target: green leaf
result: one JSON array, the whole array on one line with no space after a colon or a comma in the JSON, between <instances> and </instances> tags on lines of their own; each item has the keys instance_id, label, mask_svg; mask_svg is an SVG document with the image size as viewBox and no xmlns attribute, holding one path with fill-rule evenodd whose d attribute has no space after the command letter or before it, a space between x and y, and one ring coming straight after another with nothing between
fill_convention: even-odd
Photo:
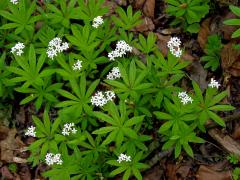
<instances>
[{"instance_id":1,"label":"green leaf","mask_svg":"<svg viewBox=\"0 0 240 180\"><path fill-rule=\"evenodd\" d=\"M116 127L111 127L113 126L109 127L103 127L99 129L92 132L94 134L105 134L110 132L116 129Z\"/></svg>"},{"instance_id":2,"label":"green leaf","mask_svg":"<svg viewBox=\"0 0 240 180\"><path fill-rule=\"evenodd\" d=\"M210 111L207 111L208 114L210 118L218 124L224 127L225 127L225 123L223 119L221 118L216 114Z\"/></svg>"}]
</instances>

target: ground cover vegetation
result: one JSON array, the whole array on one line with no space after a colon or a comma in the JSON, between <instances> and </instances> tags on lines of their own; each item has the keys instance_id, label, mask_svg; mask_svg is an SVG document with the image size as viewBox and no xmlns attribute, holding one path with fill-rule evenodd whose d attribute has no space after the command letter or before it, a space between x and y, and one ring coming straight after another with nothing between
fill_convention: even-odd
<instances>
[{"instance_id":1,"label":"ground cover vegetation","mask_svg":"<svg viewBox=\"0 0 240 180\"><path fill-rule=\"evenodd\" d=\"M229 92L219 75L213 75L221 69L221 52L224 47L220 34L216 33L206 36L205 45L200 61L207 70L211 71L204 86L187 72L192 63L188 58L179 33L171 33L171 37L165 42L166 54L158 45L159 35L153 31L142 33L136 30L140 26L146 21L143 11L135 9L134 4L128 3L117 6L113 6L114 1L94 0L67 0L45 1L15 0L0 0L0 87L1 109L8 109L10 102L14 102L13 108L32 107L31 114L23 127L10 122L9 127L15 127L22 130L17 134L28 142L24 152L29 152L23 163L28 164L33 169L41 165L45 166L40 174L41 178L56 180L61 179L121 179L125 180L133 178L141 180L150 167L149 161L155 151L168 153L177 162L181 157L196 158L195 153L200 153L195 147L208 141L208 125L226 128L225 116L237 111L235 107L228 102ZM211 13L212 3L208 0L166 0L164 12L170 17L169 26L173 29L180 28L182 33L192 36L202 32L200 22ZM236 5L229 5L230 10L238 17L225 20L223 24L239 26L240 9ZM238 162L238 157L233 153L226 158L235 166ZM8 172L17 173L16 163L7 165ZM230 37L235 38L240 37L240 29L236 29ZM237 166L233 173L233 179L238 178L239 174ZM236 52L239 45L235 41L234 46Z\"/></svg>"}]
</instances>

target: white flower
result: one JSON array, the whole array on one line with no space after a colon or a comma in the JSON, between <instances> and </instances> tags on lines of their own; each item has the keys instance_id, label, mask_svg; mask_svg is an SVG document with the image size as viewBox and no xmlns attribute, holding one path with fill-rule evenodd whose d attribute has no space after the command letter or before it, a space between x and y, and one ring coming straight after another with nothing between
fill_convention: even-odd
<instances>
[{"instance_id":1,"label":"white flower","mask_svg":"<svg viewBox=\"0 0 240 180\"><path fill-rule=\"evenodd\" d=\"M124 40L119 40L121 41L118 41L116 45L116 49L112 51L109 54L108 52L108 57L110 61L114 61L115 59L115 58L119 57L123 57L124 54L125 56L127 52L132 52L132 47L127 44Z\"/></svg>"},{"instance_id":2,"label":"white flower","mask_svg":"<svg viewBox=\"0 0 240 180\"><path fill-rule=\"evenodd\" d=\"M26 136L29 136L36 137L36 130L35 132L36 127L32 126L31 126L29 127L28 127L27 131L25 133Z\"/></svg>"},{"instance_id":3,"label":"white flower","mask_svg":"<svg viewBox=\"0 0 240 180\"><path fill-rule=\"evenodd\" d=\"M97 28L104 23L102 16L98 16L94 18L93 21L92 27L93 26L95 28Z\"/></svg>"},{"instance_id":4,"label":"white flower","mask_svg":"<svg viewBox=\"0 0 240 180\"><path fill-rule=\"evenodd\" d=\"M65 137L67 134L67 136L71 134L69 133L71 133L75 134L77 131L74 126L76 125L73 123L66 123L65 125L64 123L64 127L62 131L62 133Z\"/></svg>"},{"instance_id":5,"label":"white flower","mask_svg":"<svg viewBox=\"0 0 240 180\"><path fill-rule=\"evenodd\" d=\"M45 157L46 164L50 166L51 165L56 164L60 165L64 162L61 160L61 154L59 154L59 153L54 155L53 153L47 153Z\"/></svg>"},{"instance_id":6,"label":"white flower","mask_svg":"<svg viewBox=\"0 0 240 180\"><path fill-rule=\"evenodd\" d=\"M108 76L107 74L107 79L112 80L114 80L121 77L121 75L120 71L118 67L114 67L111 71L112 72L109 72Z\"/></svg>"},{"instance_id":7,"label":"white flower","mask_svg":"<svg viewBox=\"0 0 240 180\"><path fill-rule=\"evenodd\" d=\"M15 46L11 48L11 53L14 53L12 54L16 53L16 55L21 56L23 54L23 50L25 47L26 46L22 43L18 42L19 43L15 44Z\"/></svg>"},{"instance_id":8,"label":"white flower","mask_svg":"<svg viewBox=\"0 0 240 180\"><path fill-rule=\"evenodd\" d=\"M107 104L108 101L112 101L113 99L114 97L115 99L115 93L112 91L108 91L104 92L98 91L95 95L91 97L91 101L92 105L97 106L102 106L106 104Z\"/></svg>"},{"instance_id":9,"label":"white flower","mask_svg":"<svg viewBox=\"0 0 240 180\"><path fill-rule=\"evenodd\" d=\"M192 103L193 101L193 99L185 92L180 92L179 91L178 96L181 100L181 101L183 104L184 105L190 103L188 102Z\"/></svg>"},{"instance_id":10,"label":"white flower","mask_svg":"<svg viewBox=\"0 0 240 180\"><path fill-rule=\"evenodd\" d=\"M81 70L82 66L82 62L83 61L77 60L77 62L73 64L73 66L72 67L74 71L79 70Z\"/></svg>"},{"instance_id":11,"label":"white flower","mask_svg":"<svg viewBox=\"0 0 240 180\"><path fill-rule=\"evenodd\" d=\"M107 91L105 92L105 96L107 100L108 101L112 101L113 99L114 97L115 99L115 93L112 91Z\"/></svg>"},{"instance_id":12,"label":"white flower","mask_svg":"<svg viewBox=\"0 0 240 180\"><path fill-rule=\"evenodd\" d=\"M215 87L218 89L221 85L215 80L212 78L211 77L211 81L208 85L208 87L214 88Z\"/></svg>"},{"instance_id":13,"label":"white flower","mask_svg":"<svg viewBox=\"0 0 240 180\"><path fill-rule=\"evenodd\" d=\"M15 5L19 3L18 0L10 0L11 3L15 4Z\"/></svg>"},{"instance_id":14,"label":"white flower","mask_svg":"<svg viewBox=\"0 0 240 180\"><path fill-rule=\"evenodd\" d=\"M63 52L63 51L68 49L69 47L68 43L64 42L63 44L62 41L60 38L57 37L53 39L49 42L47 52L48 57L52 59L56 56L58 55L56 54Z\"/></svg>"},{"instance_id":15,"label":"white flower","mask_svg":"<svg viewBox=\"0 0 240 180\"><path fill-rule=\"evenodd\" d=\"M181 44L181 40L177 37L171 37L167 44L167 46L170 50L170 51L174 56L179 57L182 55L182 50L180 48Z\"/></svg>"},{"instance_id":16,"label":"white flower","mask_svg":"<svg viewBox=\"0 0 240 180\"><path fill-rule=\"evenodd\" d=\"M120 163L123 161L130 162L131 160L131 156L127 156L127 155L121 153L118 157L118 160L116 160Z\"/></svg>"}]
</instances>

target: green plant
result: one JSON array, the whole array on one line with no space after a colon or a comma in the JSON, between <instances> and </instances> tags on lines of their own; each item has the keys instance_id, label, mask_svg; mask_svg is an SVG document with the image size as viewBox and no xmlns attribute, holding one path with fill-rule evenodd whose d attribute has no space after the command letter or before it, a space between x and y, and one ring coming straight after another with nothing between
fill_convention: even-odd
<instances>
[{"instance_id":1,"label":"green plant","mask_svg":"<svg viewBox=\"0 0 240 180\"><path fill-rule=\"evenodd\" d=\"M29 39L29 35L31 35L32 37L34 30L34 24L35 22L40 20L42 16L38 15L32 16L32 15L36 8L36 4L34 0L31 4L29 0L23 0L19 2L19 6L17 7L9 3L9 6L8 6L11 12L10 14L8 11L2 10L0 11L0 15L2 16L11 22L12 23L7 23L1 26L0 29L15 29L14 33L16 34L16 35L21 33L22 34L24 38Z\"/></svg>"},{"instance_id":2,"label":"green plant","mask_svg":"<svg viewBox=\"0 0 240 180\"><path fill-rule=\"evenodd\" d=\"M168 4L166 11L169 15L172 15L176 17L176 19L172 22L172 26L173 25L181 24L183 27L185 31L192 33L196 33L199 31L200 27L199 23L203 17L204 18L208 13L209 9L209 4L208 6L209 0L166 0L166 1Z\"/></svg>"},{"instance_id":3,"label":"green plant","mask_svg":"<svg viewBox=\"0 0 240 180\"><path fill-rule=\"evenodd\" d=\"M132 6L128 6L127 11L127 13L120 7L117 8L116 11L117 12L119 17L113 16L112 17L113 22L119 27L120 27L126 30L129 30L142 23L142 20L140 19L141 15L141 13L142 12L138 11L134 14L133 13Z\"/></svg>"},{"instance_id":4,"label":"green plant","mask_svg":"<svg viewBox=\"0 0 240 180\"><path fill-rule=\"evenodd\" d=\"M239 161L238 158L239 160L238 156L237 156L234 154L230 154L227 156L227 160L232 164L236 165Z\"/></svg>"},{"instance_id":5,"label":"green plant","mask_svg":"<svg viewBox=\"0 0 240 180\"><path fill-rule=\"evenodd\" d=\"M233 179L234 180L239 180L240 176L240 168L236 167L233 171L232 173Z\"/></svg>"},{"instance_id":6,"label":"green plant","mask_svg":"<svg viewBox=\"0 0 240 180\"><path fill-rule=\"evenodd\" d=\"M206 45L205 51L206 55L201 57L201 61L207 62L206 63L204 66L204 68L209 68L213 71L216 71L218 67L219 69L220 63L220 53L223 46L221 42L221 37L215 34L208 37L208 41Z\"/></svg>"},{"instance_id":7,"label":"green plant","mask_svg":"<svg viewBox=\"0 0 240 180\"><path fill-rule=\"evenodd\" d=\"M146 54L148 54L156 50L157 46L156 48L156 40L157 38L155 34L151 32L150 32L147 37L147 38L146 40L142 34L139 34L139 42L137 42L135 43L135 47L139 49L141 51Z\"/></svg>"},{"instance_id":8,"label":"green plant","mask_svg":"<svg viewBox=\"0 0 240 180\"><path fill-rule=\"evenodd\" d=\"M108 107L107 108L108 111L111 116L109 116L101 112L94 112L93 114L98 118L106 122L112 126L106 126L94 131L93 134L105 134L109 133L109 134L105 140L103 141L103 145L106 145L112 142L112 141L116 142L117 147L121 146L121 145L124 140L126 136L132 138L137 139L138 136L135 130L131 129L134 128L132 127L142 122L144 118L144 116L138 116L130 118L128 118L128 114L127 112L125 103L121 100L119 107L119 108L113 103L110 102Z\"/></svg>"},{"instance_id":9,"label":"green plant","mask_svg":"<svg viewBox=\"0 0 240 180\"><path fill-rule=\"evenodd\" d=\"M225 20L224 23L224 24L229 25L239 26L240 24L240 19L227 19L229 20ZM232 12L236 15L240 17L240 8L236 6L230 5L229 7ZM240 37L240 28L238 29L232 34L232 38L235 38Z\"/></svg>"},{"instance_id":10,"label":"green plant","mask_svg":"<svg viewBox=\"0 0 240 180\"><path fill-rule=\"evenodd\" d=\"M123 172L124 172L123 176L123 180L127 180L129 179L131 175L133 175L139 180L143 179L142 178L140 171L142 169L146 169L148 166L146 164L138 162L142 159L143 152L138 152L134 157L132 161L130 162L125 162L120 163L115 160L109 160L107 163L113 166L117 166L118 167L109 174L112 176L114 176Z\"/></svg>"}]
</instances>

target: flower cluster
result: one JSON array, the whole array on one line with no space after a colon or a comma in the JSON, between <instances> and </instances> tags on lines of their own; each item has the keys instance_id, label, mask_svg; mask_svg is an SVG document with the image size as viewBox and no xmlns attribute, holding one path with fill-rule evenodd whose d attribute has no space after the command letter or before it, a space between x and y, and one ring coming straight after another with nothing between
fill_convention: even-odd
<instances>
[{"instance_id":1,"label":"flower cluster","mask_svg":"<svg viewBox=\"0 0 240 180\"><path fill-rule=\"evenodd\" d=\"M93 21L92 27L93 26L95 28L97 28L104 23L102 16L98 16L94 18Z\"/></svg>"},{"instance_id":2,"label":"flower cluster","mask_svg":"<svg viewBox=\"0 0 240 180\"><path fill-rule=\"evenodd\" d=\"M26 136L29 136L36 137L36 130L35 132L36 127L32 126L31 126L29 127L28 127L27 131L25 133Z\"/></svg>"},{"instance_id":3,"label":"flower cluster","mask_svg":"<svg viewBox=\"0 0 240 180\"><path fill-rule=\"evenodd\" d=\"M98 91L95 95L91 97L91 101L92 105L98 106L102 106L106 104L107 104L108 101L112 101L113 99L114 97L115 99L115 93L112 91L108 91L104 92Z\"/></svg>"},{"instance_id":4,"label":"flower cluster","mask_svg":"<svg viewBox=\"0 0 240 180\"><path fill-rule=\"evenodd\" d=\"M171 37L167 44L167 46L170 50L170 51L174 56L179 57L182 55L182 50L180 49L181 41L178 37Z\"/></svg>"},{"instance_id":5,"label":"flower cluster","mask_svg":"<svg viewBox=\"0 0 240 180\"><path fill-rule=\"evenodd\" d=\"M111 71L112 72L109 72L108 76L107 74L107 79L112 80L114 80L121 77L121 75L120 71L118 67L114 67Z\"/></svg>"},{"instance_id":6,"label":"flower cluster","mask_svg":"<svg viewBox=\"0 0 240 180\"><path fill-rule=\"evenodd\" d=\"M11 3L16 5L17 4L19 3L18 0L10 0Z\"/></svg>"},{"instance_id":7,"label":"flower cluster","mask_svg":"<svg viewBox=\"0 0 240 180\"><path fill-rule=\"evenodd\" d=\"M178 96L181 100L181 101L184 105L190 102L191 104L193 101L193 99L185 92L180 92L179 91Z\"/></svg>"},{"instance_id":8,"label":"flower cluster","mask_svg":"<svg viewBox=\"0 0 240 180\"><path fill-rule=\"evenodd\" d=\"M56 54L63 52L63 51L68 49L69 47L68 43L66 42L63 43L61 39L57 37L53 39L49 42L47 52L48 57L52 59L56 56L58 55Z\"/></svg>"},{"instance_id":9,"label":"flower cluster","mask_svg":"<svg viewBox=\"0 0 240 180\"><path fill-rule=\"evenodd\" d=\"M63 161L61 159L61 154L59 154L59 153L54 155L53 153L47 153L45 157L46 164L50 166L51 165L55 164L62 165Z\"/></svg>"},{"instance_id":10,"label":"flower cluster","mask_svg":"<svg viewBox=\"0 0 240 180\"><path fill-rule=\"evenodd\" d=\"M23 54L23 50L25 47L26 46L22 43L18 42L15 46L11 48L11 53L16 53L16 55L21 56Z\"/></svg>"},{"instance_id":11,"label":"flower cluster","mask_svg":"<svg viewBox=\"0 0 240 180\"><path fill-rule=\"evenodd\" d=\"M221 85L215 80L212 78L211 77L211 81L208 85L208 87L214 88L215 87L218 89Z\"/></svg>"},{"instance_id":12,"label":"flower cluster","mask_svg":"<svg viewBox=\"0 0 240 180\"><path fill-rule=\"evenodd\" d=\"M127 156L127 155L121 153L118 157L118 160L117 160L120 164L122 161L131 162L131 156Z\"/></svg>"},{"instance_id":13,"label":"flower cluster","mask_svg":"<svg viewBox=\"0 0 240 180\"><path fill-rule=\"evenodd\" d=\"M67 134L67 136L71 134L69 133L71 133L75 134L77 131L74 126L76 125L73 123L66 123L65 125L64 123L64 127L62 131L62 133L65 137Z\"/></svg>"},{"instance_id":14,"label":"flower cluster","mask_svg":"<svg viewBox=\"0 0 240 180\"><path fill-rule=\"evenodd\" d=\"M82 62L83 61L77 60L77 62L73 64L73 66L72 67L74 71L79 70L81 70L82 66Z\"/></svg>"},{"instance_id":15,"label":"flower cluster","mask_svg":"<svg viewBox=\"0 0 240 180\"><path fill-rule=\"evenodd\" d=\"M115 58L119 57L123 57L124 54L125 56L127 52L131 52L132 51L132 47L127 44L124 40L119 40L121 41L118 41L116 45L116 49L112 51L109 54L108 52L108 57L110 61L114 61L115 59Z\"/></svg>"}]
</instances>

